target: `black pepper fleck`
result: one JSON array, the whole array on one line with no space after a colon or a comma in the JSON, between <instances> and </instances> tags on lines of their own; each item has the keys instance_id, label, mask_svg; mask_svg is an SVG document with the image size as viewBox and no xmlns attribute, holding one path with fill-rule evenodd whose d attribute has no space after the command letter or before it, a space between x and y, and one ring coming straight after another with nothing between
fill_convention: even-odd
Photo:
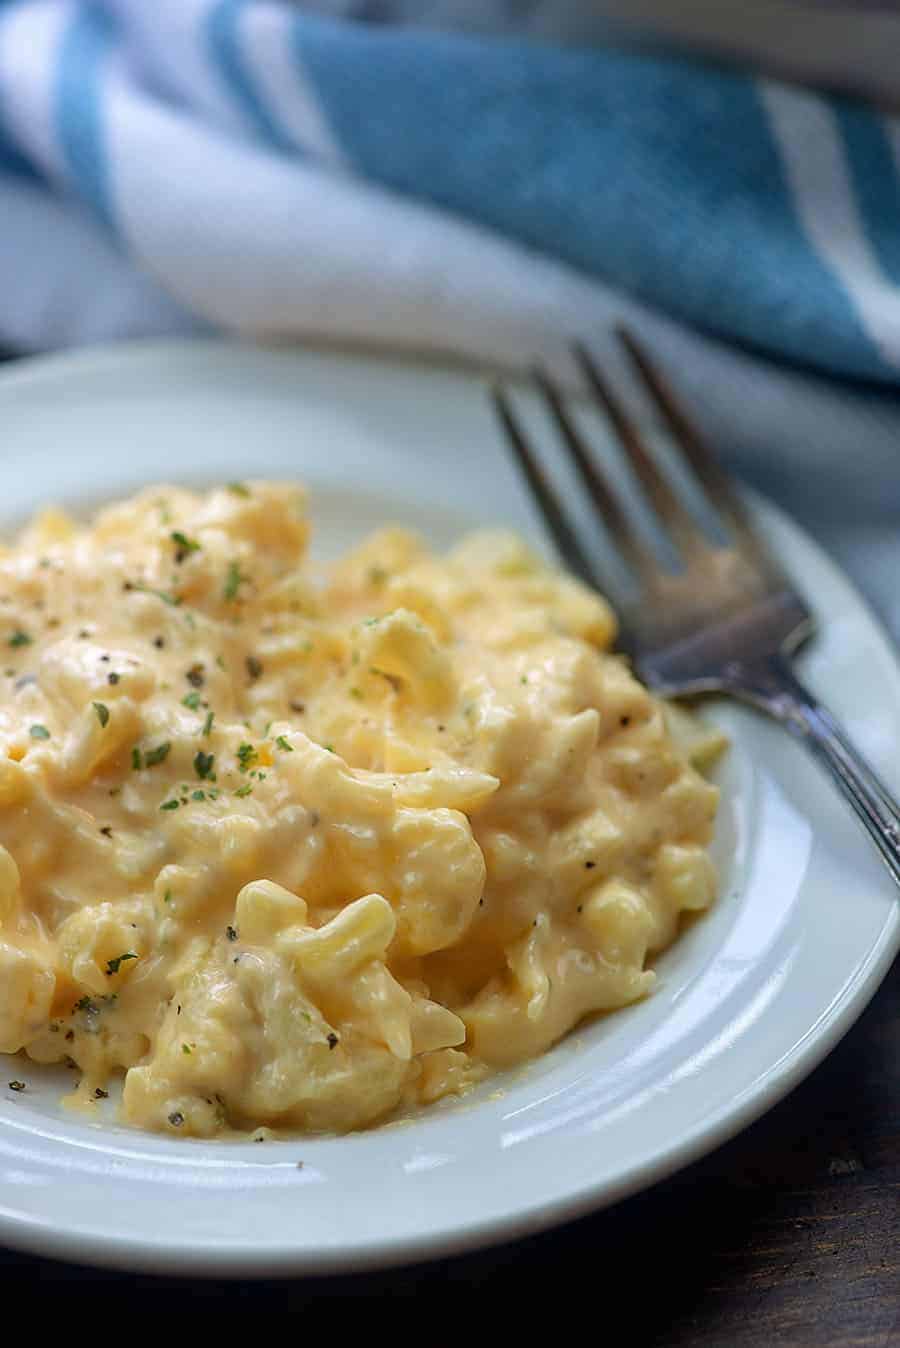
<instances>
[{"instance_id":1,"label":"black pepper fleck","mask_svg":"<svg viewBox=\"0 0 900 1348\"><path fill-rule=\"evenodd\" d=\"M200 663L195 664L187 671L185 676L187 680L193 687L198 688L202 687L204 683L204 666Z\"/></svg>"},{"instance_id":2,"label":"black pepper fleck","mask_svg":"<svg viewBox=\"0 0 900 1348\"><path fill-rule=\"evenodd\" d=\"M174 1111L168 1115L168 1121L170 1125L177 1128L182 1126L184 1122L184 1115L179 1111Z\"/></svg>"},{"instance_id":3,"label":"black pepper fleck","mask_svg":"<svg viewBox=\"0 0 900 1348\"><path fill-rule=\"evenodd\" d=\"M119 683L120 679L120 675L115 672L110 672L107 677L107 680L110 685L115 685Z\"/></svg>"},{"instance_id":4,"label":"black pepper fleck","mask_svg":"<svg viewBox=\"0 0 900 1348\"><path fill-rule=\"evenodd\" d=\"M587 860L584 864L585 869L589 870L595 868L596 864L595 860Z\"/></svg>"},{"instance_id":5,"label":"black pepper fleck","mask_svg":"<svg viewBox=\"0 0 900 1348\"><path fill-rule=\"evenodd\" d=\"M108 838L112 838L112 828L109 826L102 826L99 831L102 835Z\"/></svg>"},{"instance_id":6,"label":"black pepper fleck","mask_svg":"<svg viewBox=\"0 0 900 1348\"><path fill-rule=\"evenodd\" d=\"M332 1050L338 1045L339 1041L338 1037L334 1032L330 1032L327 1037L327 1041L329 1049Z\"/></svg>"},{"instance_id":7,"label":"black pepper fleck","mask_svg":"<svg viewBox=\"0 0 900 1348\"><path fill-rule=\"evenodd\" d=\"M298 714L303 714L306 709L305 704L301 701L291 701L289 704L290 710Z\"/></svg>"},{"instance_id":8,"label":"black pepper fleck","mask_svg":"<svg viewBox=\"0 0 900 1348\"><path fill-rule=\"evenodd\" d=\"M26 1086L24 1082L17 1080L12 1080L8 1082L8 1088L12 1091L17 1092L21 1092L25 1090Z\"/></svg>"},{"instance_id":9,"label":"black pepper fleck","mask_svg":"<svg viewBox=\"0 0 900 1348\"><path fill-rule=\"evenodd\" d=\"M226 935L228 940L232 942L237 940L238 934L236 929L229 924L226 928Z\"/></svg>"},{"instance_id":10,"label":"black pepper fleck","mask_svg":"<svg viewBox=\"0 0 900 1348\"><path fill-rule=\"evenodd\" d=\"M94 1091L94 1098L98 1100L108 1099L109 1097L108 1091L98 1087Z\"/></svg>"},{"instance_id":11,"label":"black pepper fleck","mask_svg":"<svg viewBox=\"0 0 900 1348\"><path fill-rule=\"evenodd\" d=\"M159 635L153 639L153 644L156 648L160 649L164 648L165 644L165 640L163 636Z\"/></svg>"}]
</instances>

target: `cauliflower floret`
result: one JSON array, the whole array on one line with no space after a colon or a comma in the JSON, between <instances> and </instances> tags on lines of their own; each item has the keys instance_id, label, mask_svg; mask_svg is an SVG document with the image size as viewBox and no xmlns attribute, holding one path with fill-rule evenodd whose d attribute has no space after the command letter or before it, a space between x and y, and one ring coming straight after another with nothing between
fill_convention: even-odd
<instances>
[{"instance_id":1,"label":"cauliflower floret","mask_svg":"<svg viewBox=\"0 0 900 1348\"><path fill-rule=\"evenodd\" d=\"M58 932L59 954L62 967L75 984L93 994L105 995L117 990L131 975L137 962L152 944L153 918L152 910L142 899L124 903L106 902L79 910L63 922Z\"/></svg>"},{"instance_id":2,"label":"cauliflower floret","mask_svg":"<svg viewBox=\"0 0 900 1348\"><path fill-rule=\"evenodd\" d=\"M126 1117L144 1126L208 1136L227 1125L262 1124L339 1132L362 1126L384 1115L399 1102L416 1054L462 1044L466 1029L454 1014L430 1003L419 991L409 992L390 974L384 962L397 925L391 906L377 893L355 900L319 929L308 925L305 901L272 882L256 881L242 889L236 902L234 924L174 996L158 1036L152 1061L127 1072L123 1103Z\"/></svg>"},{"instance_id":3,"label":"cauliflower floret","mask_svg":"<svg viewBox=\"0 0 900 1348\"><path fill-rule=\"evenodd\" d=\"M43 960L39 953L0 941L0 1053L15 1053L25 1046L31 1038L42 1030L48 1019L55 989L55 977L51 965Z\"/></svg>"}]
</instances>

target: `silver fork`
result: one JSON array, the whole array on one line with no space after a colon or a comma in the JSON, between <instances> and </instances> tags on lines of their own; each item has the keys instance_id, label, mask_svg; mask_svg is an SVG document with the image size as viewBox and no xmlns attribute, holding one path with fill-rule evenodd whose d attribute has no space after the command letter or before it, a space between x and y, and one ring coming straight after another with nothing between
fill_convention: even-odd
<instances>
[{"instance_id":1,"label":"silver fork","mask_svg":"<svg viewBox=\"0 0 900 1348\"><path fill-rule=\"evenodd\" d=\"M604 410L657 519L680 554L683 568L675 574L662 568L633 527L626 509L599 467L584 436L557 388L539 372L533 377L587 492L638 584L637 598L620 607L623 646L644 681L663 696L681 696L712 692L728 693L771 714L799 739L826 768L871 837L895 882L900 886L900 808L886 786L851 743L836 719L803 687L791 669L790 658L814 630L812 615L752 526L741 499L646 352L630 332L619 328L616 333L691 472L728 532L729 542L721 545L697 527L595 360L581 344L573 348L590 391ZM591 585L598 584L598 573L557 493L540 464L505 389L497 385L492 392L500 423L565 563Z\"/></svg>"}]
</instances>

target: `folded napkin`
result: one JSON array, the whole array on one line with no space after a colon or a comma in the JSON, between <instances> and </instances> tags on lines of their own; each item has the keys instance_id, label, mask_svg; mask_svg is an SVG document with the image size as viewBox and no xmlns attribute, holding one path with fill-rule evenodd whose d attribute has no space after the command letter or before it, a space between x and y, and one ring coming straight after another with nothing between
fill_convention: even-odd
<instances>
[{"instance_id":1,"label":"folded napkin","mask_svg":"<svg viewBox=\"0 0 900 1348\"><path fill-rule=\"evenodd\" d=\"M614 311L635 313L701 401L704 420L737 467L801 515L864 579L900 631L895 524L900 498L897 385L900 380L900 125L864 105L682 59L322 17L273 0L0 0L0 343L31 351L109 336L218 329L268 336L316 336L437 349L508 364L558 358L568 334L599 332ZM873 391L830 383L823 374L868 381Z\"/></svg>"}]
</instances>

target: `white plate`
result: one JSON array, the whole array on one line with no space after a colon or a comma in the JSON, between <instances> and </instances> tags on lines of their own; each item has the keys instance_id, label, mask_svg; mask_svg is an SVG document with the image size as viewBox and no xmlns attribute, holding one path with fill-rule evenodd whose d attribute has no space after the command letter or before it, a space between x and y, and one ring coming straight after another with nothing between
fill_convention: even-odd
<instances>
[{"instance_id":1,"label":"white plate","mask_svg":"<svg viewBox=\"0 0 900 1348\"><path fill-rule=\"evenodd\" d=\"M343 1138L265 1144L180 1142L70 1116L58 1106L60 1079L8 1058L0 1069L0 1243L73 1259L134 1269L253 1274L345 1270L419 1259L523 1234L612 1202L663 1177L719 1144L779 1099L824 1057L867 1004L900 944L900 914L891 884L854 822L822 777L784 733L745 710L721 703L709 711L733 739L722 773L724 802L716 845L723 881L720 901L659 961L660 983L651 999L581 1030L523 1072L489 1083L468 1100L437 1108L410 1123ZM202 483L251 475L298 476L310 482L328 547L343 546L389 516L419 526L439 547L472 524L501 520L540 538L540 528L501 446L479 382L466 376L384 362L206 344L130 346L24 363L0 375L4 526L49 498L83 506L157 479ZM770 508L759 508L764 527L822 617L822 634L803 662L805 675L892 784L899 787L900 675L888 644L855 592L806 537ZM28 1076L28 1092L9 1093L6 1076Z\"/></svg>"}]
</instances>

